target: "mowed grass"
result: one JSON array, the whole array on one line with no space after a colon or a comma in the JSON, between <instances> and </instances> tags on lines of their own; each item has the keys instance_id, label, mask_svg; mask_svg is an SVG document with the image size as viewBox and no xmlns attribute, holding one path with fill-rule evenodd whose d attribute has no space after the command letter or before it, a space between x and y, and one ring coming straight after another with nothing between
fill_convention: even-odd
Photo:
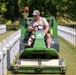
<instances>
[{"instance_id":1,"label":"mowed grass","mask_svg":"<svg viewBox=\"0 0 76 75\"><path fill-rule=\"evenodd\" d=\"M59 43L60 41L59 45L60 43L60 55L62 59L63 57L66 61L67 65L67 70L66 75L76 75L76 45L75 47L71 44L61 38L59 38Z\"/></svg>"},{"instance_id":2,"label":"mowed grass","mask_svg":"<svg viewBox=\"0 0 76 75\"><path fill-rule=\"evenodd\" d=\"M59 37L59 41L60 49L60 58L62 58L66 60L66 65L67 63L66 67L67 65L67 70L65 75L76 75L76 47L74 47L74 46L63 39ZM61 74L14 74L13 71L13 66L9 72L8 70L8 75L63 75Z\"/></svg>"},{"instance_id":3,"label":"mowed grass","mask_svg":"<svg viewBox=\"0 0 76 75\"><path fill-rule=\"evenodd\" d=\"M0 34L0 42L4 41L2 40L5 39L8 37L10 37L8 36L12 34L16 31L7 31L6 33Z\"/></svg>"}]
</instances>

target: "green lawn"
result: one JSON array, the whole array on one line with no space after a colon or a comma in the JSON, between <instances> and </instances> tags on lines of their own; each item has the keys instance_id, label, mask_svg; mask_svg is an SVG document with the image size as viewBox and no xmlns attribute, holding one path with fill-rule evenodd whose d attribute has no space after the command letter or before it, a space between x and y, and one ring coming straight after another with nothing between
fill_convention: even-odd
<instances>
[{"instance_id":1,"label":"green lawn","mask_svg":"<svg viewBox=\"0 0 76 75\"><path fill-rule=\"evenodd\" d=\"M59 38L60 46L60 54L61 58L65 58L67 63L67 71L66 75L76 75L76 47L75 47L71 44L70 44L61 38Z\"/></svg>"},{"instance_id":2,"label":"green lawn","mask_svg":"<svg viewBox=\"0 0 76 75\"><path fill-rule=\"evenodd\" d=\"M76 47L75 47L71 44L70 44L66 41L59 37L59 41L60 49L60 57L66 60L67 66L67 70L66 75L76 75L76 67L75 69L76 65ZM11 71L8 71L8 75L62 75L60 74L13 74L13 71L9 70ZM11 67L11 69L12 69L12 68Z\"/></svg>"},{"instance_id":3,"label":"green lawn","mask_svg":"<svg viewBox=\"0 0 76 75\"><path fill-rule=\"evenodd\" d=\"M16 31L7 31L6 33L0 34L0 41L1 43L3 39L7 39L5 38L7 37Z\"/></svg>"}]
</instances>

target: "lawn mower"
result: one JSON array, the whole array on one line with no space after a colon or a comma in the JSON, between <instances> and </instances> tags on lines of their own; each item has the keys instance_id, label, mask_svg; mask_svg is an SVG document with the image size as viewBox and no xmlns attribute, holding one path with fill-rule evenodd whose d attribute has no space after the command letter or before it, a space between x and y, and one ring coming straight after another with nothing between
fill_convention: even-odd
<instances>
[{"instance_id":1,"label":"lawn mower","mask_svg":"<svg viewBox=\"0 0 76 75\"><path fill-rule=\"evenodd\" d=\"M60 73L65 74L66 72L66 62L65 60L60 58L59 51L59 46L58 35L58 31L57 27L58 25L55 19L56 18L50 17L51 18L46 18L49 23L50 28L49 31L52 39L51 42L51 47L49 48L47 48L45 39L44 38L44 31L42 30L37 30L35 34L35 39L31 46L27 47L24 46L27 42L29 38L31 33L29 32L27 28L28 26L27 20L28 21L29 21L33 19L32 17L27 17L29 18L23 18L22 22L21 23L21 33L20 48L20 52L19 52L20 54L17 60L16 61L14 68L14 72L16 73L20 72L31 73Z\"/></svg>"}]
</instances>

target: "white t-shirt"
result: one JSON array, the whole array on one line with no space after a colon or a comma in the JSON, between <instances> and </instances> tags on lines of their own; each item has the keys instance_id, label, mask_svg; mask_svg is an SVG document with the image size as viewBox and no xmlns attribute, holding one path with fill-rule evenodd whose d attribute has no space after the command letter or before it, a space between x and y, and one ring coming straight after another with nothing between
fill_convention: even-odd
<instances>
[{"instance_id":1,"label":"white t-shirt","mask_svg":"<svg viewBox=\"0 0 76 75\"><path fill-rule=\"evenodd\" d=\"M41 17L40 16L39 20L35 21L34 19L30 21L31 22L27 25L30 27L31 26L35 27L35 26L39 25L38 28L41 29L47 26L49 26L49 24L45 18Z\"/></svg>"},{"instance_id":2,"label":"white t-shirt","mask_svg":"<svg viewBox=\"0 0 76 75\"><path fill-rule=\"evenodd\" d=\"M35 21L34 19L29 22L28 27L32 26L32 27L36 27L34 28L36 29L34 30L43 29L47 26L49 26L49 24L45 18L41 17L40 16L39 20ZM33 30L32 34L35 34L35 30L34 32ZM39 26L37 27L34 26Z\"/></svg>"}]
</instances>

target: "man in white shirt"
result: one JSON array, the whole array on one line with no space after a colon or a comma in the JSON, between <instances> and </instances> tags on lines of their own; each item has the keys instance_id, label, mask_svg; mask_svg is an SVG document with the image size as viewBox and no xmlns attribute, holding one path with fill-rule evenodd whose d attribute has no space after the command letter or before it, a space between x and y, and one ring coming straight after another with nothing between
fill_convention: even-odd
<instances>
[{"instance_id":1,"label":"man in white shirt","mask_svg":"<svg viewBox=\"0 0 76 75\"><path fill-rule=\"evenodd\" d=\"M28 25L28 31L31 31L32 33L29 39L28 40L28 44L25 44L25 46L31 46L32 43L35 38L35 34L34 36L36 30L41 29L39 30L44 30L44 36L46 36L46 39L47 47L50 48L51 42L51 35L48 33L49 29L49 25L46 19L40 16L40 12L38 10L34 10L33 13L33 15L34 19L30 21L30 23Z\"/></svg>"}]
</instances>

